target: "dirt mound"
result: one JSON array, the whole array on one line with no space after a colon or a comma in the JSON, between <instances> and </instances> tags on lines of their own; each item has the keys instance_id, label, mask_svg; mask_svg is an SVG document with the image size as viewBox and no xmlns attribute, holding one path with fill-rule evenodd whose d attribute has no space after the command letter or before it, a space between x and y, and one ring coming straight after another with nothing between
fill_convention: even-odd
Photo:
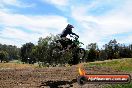
<instances>
[{"instance_id":1,"label":"dirt mound","mask_svg":"<svg viewBox=\"0 0 132 88\"><path fill-rule=\"evenodd\" d=\"M76 77L77 78L79 74L78 71L78 66L73 66L69 67L59 67L35 68L16 69L1 69L0 72L0 88L100 88L104 85L96 84L87 84L81 87L82 86L78 85L77 81ZM90 68L85 68L87 72L87 73L91 74L100 73L119 73L119 71L114 70L110 68L92 67L88 67Z\"/></svg>"}]
</instances>

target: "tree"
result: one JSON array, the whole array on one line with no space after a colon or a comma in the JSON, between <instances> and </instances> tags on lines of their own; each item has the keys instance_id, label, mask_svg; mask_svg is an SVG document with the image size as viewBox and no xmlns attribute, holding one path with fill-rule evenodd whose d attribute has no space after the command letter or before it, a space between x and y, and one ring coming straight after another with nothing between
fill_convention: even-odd
<instances>
[{"instance_id":1,"label":"tree","mask_svg":"<svg viewBox=\"0 0 132 88\"><path fill-rule=\"evenodd\" d=\"M101 49L100 52L99 56L99 60L105 60L109 57L108 56L106 52L106 51Z\"/></svg>"},{"instance_id":2,"label":"tree","mask_svg":"<svg viewBox=\"0 0 132 88\"><path fill-rule=\"evenodd\" d=\"M5 51L0 51L0 54L1 64L3 60L4 61L8 62L9 61L8 57L8 53Z\"/></svg>"},{"instance_id":3,"label":"tree","mask_svg":"<svg viewBox=\"0 0 132 88\"><path fill-rule=\"evenodd\" d=\"M22 62L23 62L31 64L36 62L36 61L32 54L32 49L34 46L34 44L30 42L31 43L28 43L24 44L21 48L21 56Z\"/></svg>"},{"instance_id":4,"label":"tree","mask_svg":"<svg viewBox=\"0 0 132 88\"><path fill-rule=\"evenodd\" d=\"M110 40L110 42L109 43L104 45L105 49L105 51L107 54L107 59L111 59L115 58L116 59L120 57L119 52L119 42L118 44L115 38L114 40Z\"/></svg>"},{"instance_id":5,"label":"tree","mask_svg":"<svg viewBox=\"0 0 132 88\"><path fill-rule=\"evenodd\" d=\"M119 53L121 58L131 58L132 56L132 54L131 45L127 46L122 44L120 47L119 51L120 49L120 52Z\"/></svg>"},{"instance_id":6,"label":"tree","mask_svg":"<svg viewBox=\"0 0 132 88\"><path fill-rule=\"evenodd\" d=\"M88 50L93 49L95 50L98 49L97 43L91 43L87 45L86 48L86 49L90 49Z\"/></svg>"},{"instance_id":7,"label":"tree","mask_svg":"<svg viewBox=\"0 0 132 88\"><path fill-rule=\"evenodd\" d=\"M9 60L19 59L20 57L20 48L16 48L18 47L12 45L8 45L4 44L5 45L0 44L0 48L1 52L2 50L7 52L9 54L9 58L8 56Z\"/></svg>"},{"instance_id":8,"label":"tree","mask_svg":"<svg viewBox=\"0 0 132 88\"><path fill-rule=\"evenodd\" d=\"M98 45L95 43L91 43L89 44L88 44L87 48L89 51L88 52L87 61L94 61L99 59L99 52Z\"/></svg>"},{"instance_id":9,"label":"tree","mask_svg":"<svg viewBox=\"0 0 132 88\"><path fill-rule=\"evenodd\" d=\"M35 47L34 52L35 58L37 58L37 61L40 62L44 63L45 65L47 63L52 65L53 64L64 64L70 62L68 61L74 58L71 57L72 53L71 51L66 52L66 53L55 58L54 56L54 59L51 55L51 51L52 53L53 48L55 48L56 42L55 41L60 39L60 37L58 35L54 36L55 35L52 35L48 36L44 38L40 37L38 41L38 45Z\"/></svg>"},{"instance_id":10,"label":"tree","mask_svg":"<svg viewBox=\"0 0 132 88\"><path fill-rule=\"evenodd\" d=\"M52 46L51 45L52 41L55 41L53 40L54 36L52 35L50 36L48 36L45 38L40 37L38 41L38 44L36 48L36 55L38 59L38 61L45 63L47 63L51 64L53 59L51 59L50 53L50 49Z\"/></svg>"}]
</instances>

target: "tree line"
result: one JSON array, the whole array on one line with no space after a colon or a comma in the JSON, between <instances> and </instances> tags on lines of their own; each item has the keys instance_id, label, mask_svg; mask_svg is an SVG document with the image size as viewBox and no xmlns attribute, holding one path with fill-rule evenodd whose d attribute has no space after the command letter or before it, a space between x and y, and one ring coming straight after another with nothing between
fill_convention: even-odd
<instances>
[{"instance_id":1,"label":"tree line","mask_svg":"<svg viewBox=\"0 0 132 88\"><path fill-rule=\"evenodd\" d=\"M0 58L1 62L4 61L8 62L12 60L20 58L20 48L17 48L17 46L10 45L2 44L4 45L0 44Z\"/></svg>"},{"instance_id":2,"label":"tree line","mask_svg":"<svg viewBox=\"0 0 132 88\"><path fill-rule=\"evenodd\" d=\"M21 48L17 48L17 46L9 45L3 44L5 45L0 44L0 58L1 62L8 62L12 60L20 60L24 63L34 64L34 63L38 62L43 62L43 64L64 64L69 63L73 59L70 51L69 51L62 56L56 58L52 58L50 54L51 51L54 46L56 40L59 39L59 36L57 36L51 35L44 38L40 37L37 45L34 45L34 44L30 42L25 44L23 44ZM97 43L91 43L86 46L86 54L84 59L83 62L90 62L102 60L115 59L128 58L132 58L132 44L128 45L118 43L116 39L112 39L114 40L110 40L107 44L103 45L101 49L99 49ZM71 62L70 64L72 64Z\"/></svg>"},{"instance_id":3,"label":"tree line","mask_svg":"<svg viewBox=\"0 0 132 88\"><path fill-rule=\"evenodd\" d=\"M132 58L132 44L128 45L118 43L116 39L112 39L114 40L110 40L107 44L103 45L103 48L99 49L97 43L94 43L88 44L87 49L89 49L85 51L87 51L86 61L91 61L102 60L115 59L128 58Z\"/></svg>"}]
</instances>

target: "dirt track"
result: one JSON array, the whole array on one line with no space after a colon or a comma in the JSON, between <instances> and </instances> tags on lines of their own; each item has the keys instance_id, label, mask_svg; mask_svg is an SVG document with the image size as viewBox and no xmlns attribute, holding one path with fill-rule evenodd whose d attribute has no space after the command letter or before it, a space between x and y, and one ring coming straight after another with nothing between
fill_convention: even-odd
<instances>
[{"instance_id":1,"label":"dirt track","mask_svg":"<svg viewBox=\"0 0 132 88\"><path fill-rule=\"evenodd\" d=\"M0 88L101 88L104 86L101 84L87 84L83 86L79 86L76 79L78 76L79 75L78 70L78 66L72 66L70 67L59 67L41 68L34 68L16 69L1 69L0 72ZM113 70L109 68L93 67L89 67L91 68L86 68L87 73L95 73L93 74L100 73L119 73L119 71Z\"/></svg>"}]
</instances>

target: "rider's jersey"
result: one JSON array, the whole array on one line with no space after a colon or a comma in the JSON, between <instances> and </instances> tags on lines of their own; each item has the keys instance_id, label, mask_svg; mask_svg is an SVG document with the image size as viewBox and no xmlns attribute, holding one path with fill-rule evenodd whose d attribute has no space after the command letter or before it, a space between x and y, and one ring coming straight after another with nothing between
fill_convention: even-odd
<instances>
[{"instance_id":1,"label":"rider's jersey","mask_svg":"<svg viewBox=\"0 0 132 88\"><path fill-rule=\"evenodd\" d=\"M64 29L60 37L65 37L69 34L74 34L72 31L72 29Z\"/></svg>"}]
</instances>

